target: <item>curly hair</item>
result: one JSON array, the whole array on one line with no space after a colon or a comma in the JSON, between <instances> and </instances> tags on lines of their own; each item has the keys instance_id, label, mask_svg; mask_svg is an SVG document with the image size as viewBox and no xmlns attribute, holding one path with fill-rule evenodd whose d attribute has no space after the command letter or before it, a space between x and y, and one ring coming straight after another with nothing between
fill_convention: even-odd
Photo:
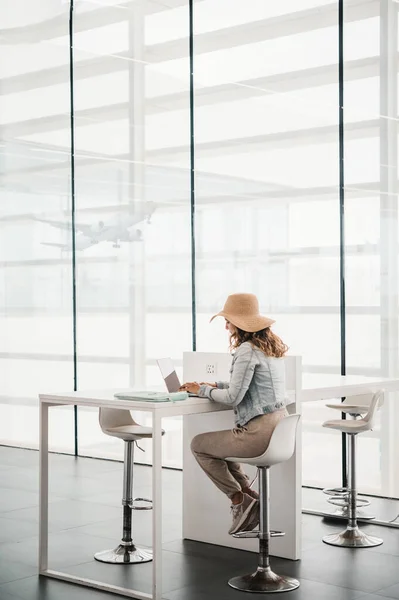
<instances>
[{"instance_id":1,"label":"curly hair","mask_svg":"<svg viewBox=\"0 0 399 600\"><path fill-rule=\"evenodd\" d=\"M235 331L230 334L230 350L236 350L243 342L249 342L254 346L260 349L266 356L280 358L284 356L288 350L288 346L281 340L281 338L271 331L270 327L264 329L253 333L244 331L236 327L235 326Z\"/></svg>"}]
</instances>

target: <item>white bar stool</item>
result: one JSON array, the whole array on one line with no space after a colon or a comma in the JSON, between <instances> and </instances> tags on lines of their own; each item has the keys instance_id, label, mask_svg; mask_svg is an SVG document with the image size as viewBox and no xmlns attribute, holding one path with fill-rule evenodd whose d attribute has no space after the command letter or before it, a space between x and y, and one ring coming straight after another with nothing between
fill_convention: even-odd
<instances>
[{"instance_id":1,"label":"white bar stool","mask_svg":"<svg viewBox=\"0 0 399 600\"><path fill-rule=\"evenodd\" d=\"M230 457L225 460L253 465L258 468L259 484L260 520L259 531L243 532L236 533L233 537L244 538L259 538L258 568L254 573L235 577L228 582L231 587L240 591L258 593L272 593L290 591L298 588L300 584L298 580L287 576L278 575L272 571L269 561L269 552L270 538L284 536L284 532L270 531L269 506L270 502L269 493L269 470L271 466L290 459L294 452L296 440L296 431L300 417L298 413L286 417L279 421L273 432L268 448L261 456L250 458Z\"/></svg>"},{"instance_id":2,"label":"white bar stool","mask_svg":"<svg viewBox=\"0 0 399 600\"><path fill-rule=\"evenodd\" d=\"M383 540L374 536L370 536L366 534L358 528L357 521L356 511L358 504L356 484L356 446L357 434L372 430L376 413L378 406L382 404L384 391L380 390L373 395L368 394L368 407L365 412L362 407L362 413L366 412L363 418L348 420L347 419L326 421L323 425L323 427L337 430L347 434L349 453L348 469L349 480L347 493L348 495L348 520L347 527L344 531L323 537L323 542L331 545L356 548L359 547L374 547L382 544ZM347 408L350 406L348 402Z\"/></svg>"},{"instance_id":3,"label":"white bar stool","mask_svg":"<svg viewBox=\"0 0 399 600\"><path fill-rule=\"evenodd\" d=\"M332 404L327 404L326 407L337 410L348 415L353 419L357 419L366 414L370 405L372 394L371 393L346 398L343 402ZM336 511L330 514L330 516L344 518L348 518L349 510L349 492L348 487L342 488L326 488L322 491L329 496L328 501L329 503L338 507ZM365 520L373 520L375 516L362 510L362 508L370 505L370 501L363 498L357 498L356 517ZM384 395L382 395L377 408L380 408L384 401Z\"/></svg>"},{"instance_id":4,"label":"white bar stool","mask_svg":"<svg viewBox=\"0 0 399 600\"><path fill-rule=\"evenodd\" d=\"M123 534L121 542L116 548L99 552L94 555L95 560L106 563L131 564L148 562L152 560L152 550L136 547L132 538L132 509L139 510L147 510L152 509L152 501L144 498L137 498L133 500L133 477L134 455L134 445L140 439L152 437L152 428L139 425L133 419L129 410L99 408L99 421L102 431L107 435L124 440L124 465L122 506L123 504ZM148 504L148 506L135 505L135 501Z\"/></svg>"}]
</instances>

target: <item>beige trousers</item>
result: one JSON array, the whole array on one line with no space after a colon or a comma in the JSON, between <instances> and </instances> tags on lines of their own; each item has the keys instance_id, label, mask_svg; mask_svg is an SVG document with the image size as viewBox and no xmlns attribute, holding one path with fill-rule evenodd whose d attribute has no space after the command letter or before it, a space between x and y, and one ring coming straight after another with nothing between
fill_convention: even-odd
<instances>
[{"instance_id":1,"label":"beige trousers","mask_svg":"<svg viewBox=\"0 0 399 600\"><path fill-rule=\"evenodd\" d=\"M248 486L249 479L239 463L223 460L227 457L232 456L246 458L258 456L265 452L269 444L274 429L279 421L287 415L286 408L253 418L244 426L238 426L231 430L225 430L200 434L194 437L191 443L191 450L199 465L218 488L230 498L239 491Z\"/></svg>"}]
</instances>

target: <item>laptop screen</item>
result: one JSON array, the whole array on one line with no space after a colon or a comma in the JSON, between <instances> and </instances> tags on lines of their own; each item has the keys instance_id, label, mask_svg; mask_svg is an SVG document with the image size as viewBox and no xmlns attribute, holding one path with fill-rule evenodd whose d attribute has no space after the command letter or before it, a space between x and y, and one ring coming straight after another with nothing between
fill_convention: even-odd
<instances>
[{"instance_id":1,"label":"laptop screen","mask_svg":"<svg viewBox=\"0 0 399 600\"><path fill-rule=\"evenodd\" d=\"M180 382L175 370L172 360L169 358L164 358L162 359L158 359L157 362L163 378L165 382L168 392L172 393L178 391L180 387Z\"/></svg>"}]
</instances>

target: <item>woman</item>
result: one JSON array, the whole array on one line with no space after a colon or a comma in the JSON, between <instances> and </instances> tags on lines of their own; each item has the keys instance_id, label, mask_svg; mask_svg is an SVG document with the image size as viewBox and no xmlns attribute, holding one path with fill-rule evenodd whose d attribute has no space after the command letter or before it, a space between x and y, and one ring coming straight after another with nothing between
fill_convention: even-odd
<instances>
[{"instance_id":1,"label":"woman","mask_svg":"<svg viewBox=\"0 0 399 600\"><path fill-rule=\"evenodd\" d=\"M230 375L230 382L204 383L185 383L181 389L206 397L213 401L234 407L235 429L200 434L194 437L191 444L192 451L198 463L212 481L231 500L232 516L233 521L228 533L253 529L259 523L259 507L258 494L251 489L248 476L244 472L240 464L224 460L227 456L234 456L246 458L262 455L268 447L273 430L279 421L286 416L285 401L285 374L283 357L289 348L270 329L274 321L259 314L258 299L252 294L234 294L229 296L222 311L213 317L211 321L217 316L224 316L226 323L226 328L230 334L230 349L234 351Z\"/></svg>"}]
</instances>

